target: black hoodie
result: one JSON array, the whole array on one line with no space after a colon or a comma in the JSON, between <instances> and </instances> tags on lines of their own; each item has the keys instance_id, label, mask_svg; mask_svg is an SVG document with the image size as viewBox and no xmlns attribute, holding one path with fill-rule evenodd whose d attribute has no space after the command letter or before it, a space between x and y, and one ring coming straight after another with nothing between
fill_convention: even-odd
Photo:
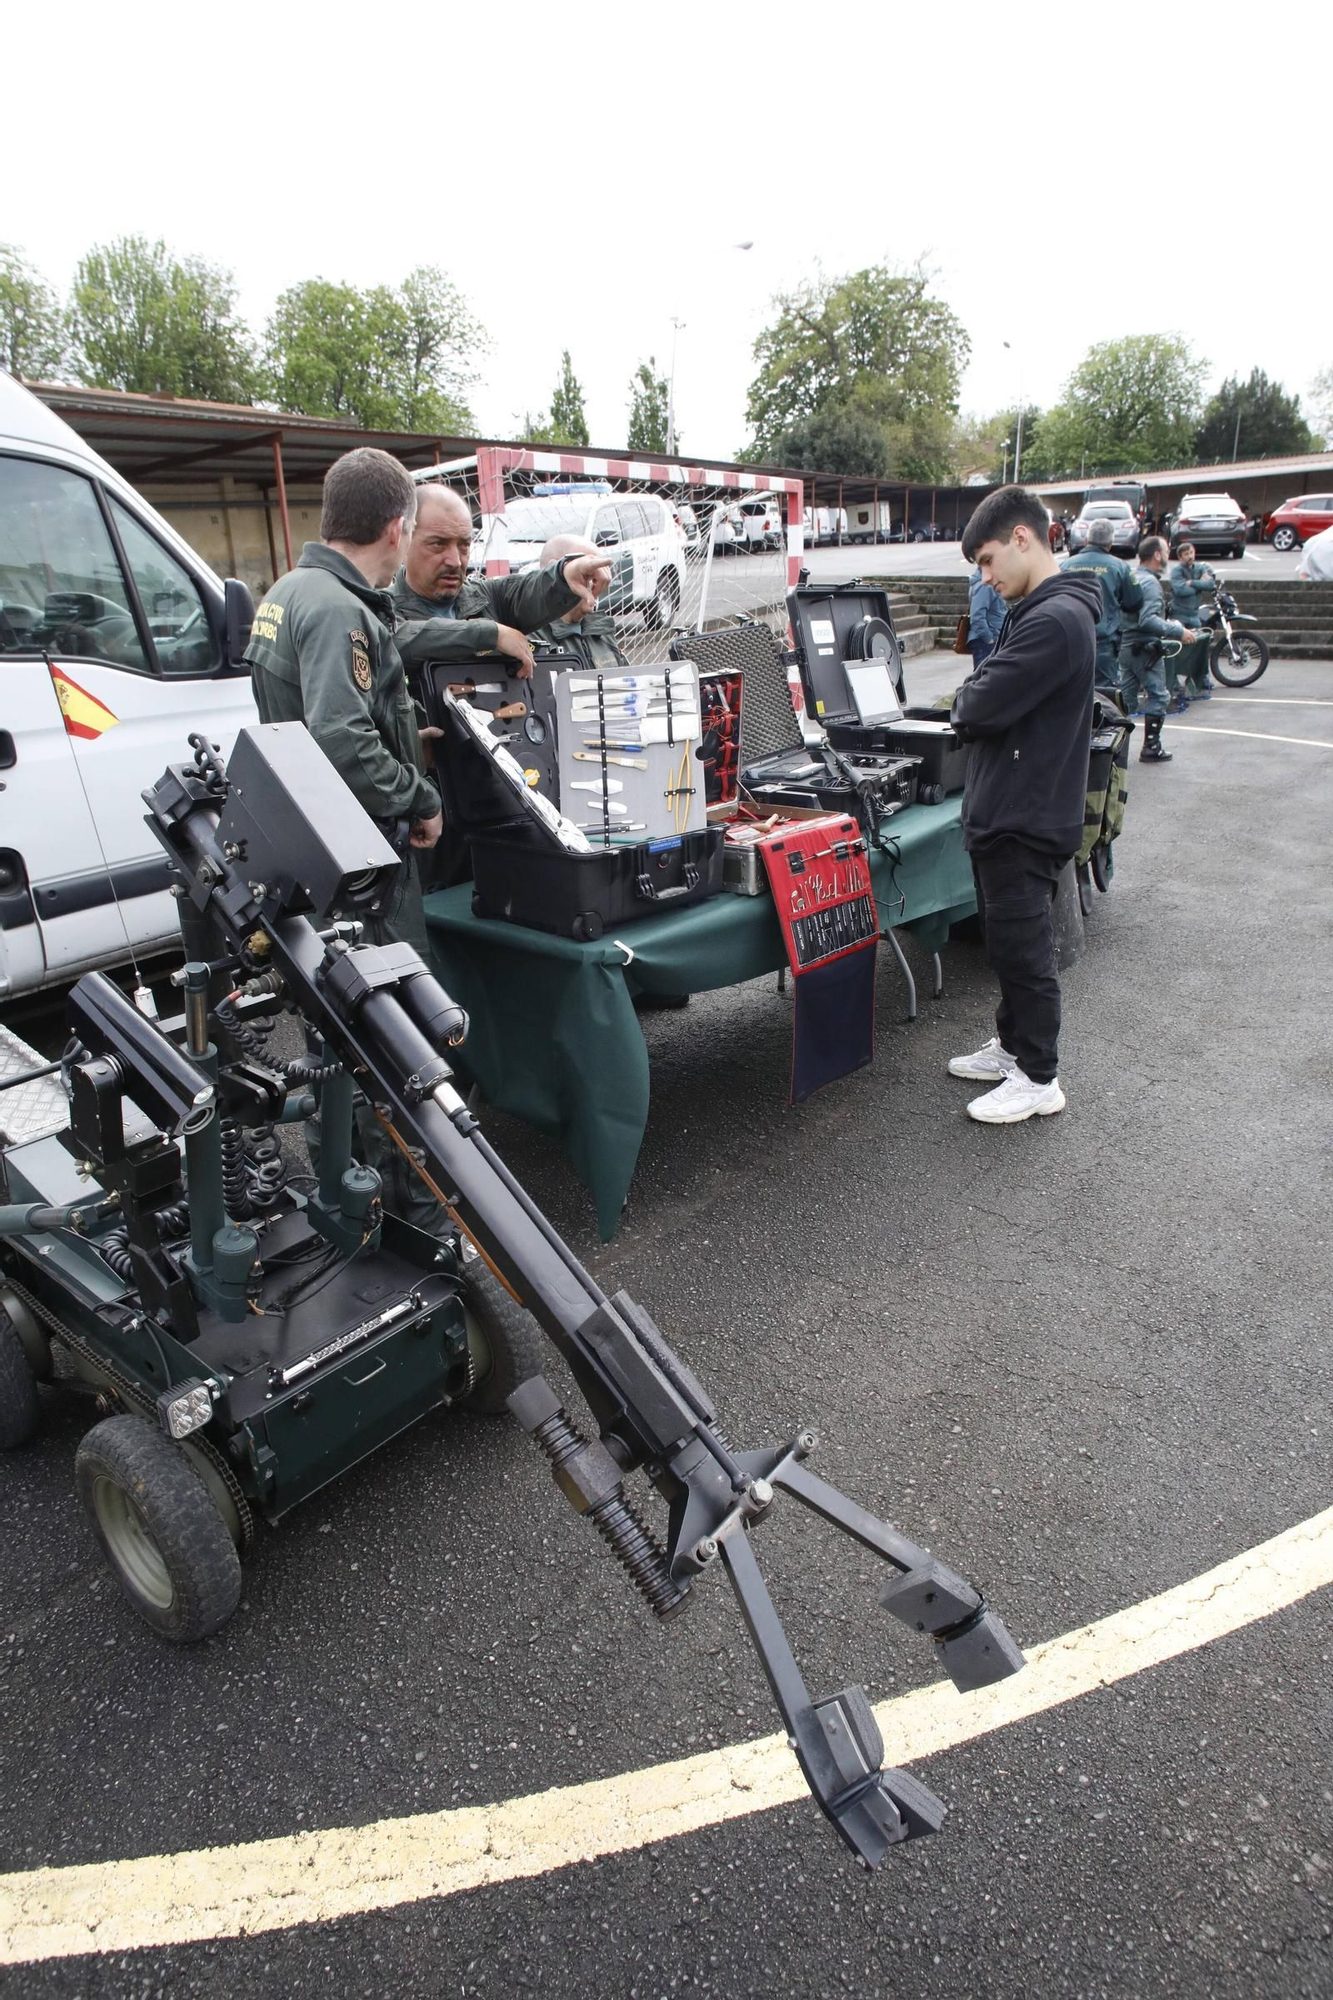
<instances>
[{"instance_id":1,"label":"black hoodie","mask_svg":"<svg viewBox=\"0 0 1333 2000\"><path fill-rule=\"evenodd\" d=\"M1012 606L994 649L958 690L951 717L960 736L971 745L961 814L967 851L983 850L999 837L1016 836L1045 851L1069 857L1081 844L1088 776L1095 661L1095 627L1102 610L1101 586L1095 573L1061 571Z\"/></svg>"}]
</instances>

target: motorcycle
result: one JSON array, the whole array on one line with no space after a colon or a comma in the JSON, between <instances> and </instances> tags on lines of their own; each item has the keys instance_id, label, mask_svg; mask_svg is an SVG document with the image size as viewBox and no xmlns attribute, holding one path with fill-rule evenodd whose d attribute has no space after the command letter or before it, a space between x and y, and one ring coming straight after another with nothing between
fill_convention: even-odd
<instances>
[{"instance_id":1,"label":"motorcycle","mask_svg":"<svg viewBox=\"0 0 1333 2000\"><path fill-rule=\"evenodd\" d=\"M1266 670L1270 658L1267 642L1258 634L1236 632L1233 627L1240 622L1257 623L1252 615L1239 612L1234 595L1220 586L1215 593L1215 603L1200 613L1199 626L1213 634L1209 654L1209 672L1216 681L1227 688L1244 688L1256 682Z\"/></svg>"}]
</instances>

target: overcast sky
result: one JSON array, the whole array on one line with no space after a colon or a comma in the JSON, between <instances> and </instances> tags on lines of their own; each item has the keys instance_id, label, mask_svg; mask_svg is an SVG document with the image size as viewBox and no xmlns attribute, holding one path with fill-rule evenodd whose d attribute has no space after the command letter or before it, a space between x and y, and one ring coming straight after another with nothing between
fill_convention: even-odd
<instances>
[{"instance_id":1,"label":"overcast sky","mask_svg":"<svg viewBox=\"0 0 1333 2000\"><path fill-rule=\"evenodd\" d=\"M742 443L752 344L774 293L812 274L925 258L973 341L962 407L986 412L1024 395L1048 405L1090 342L1133 332L1178 331L1208 360L1209 385L1258 365L1298 394L1333 360L1327 143L1333 12L1323 0L1294 12L1226 4L1196 11L1126 9L952 4L655 6L436 5L183 7L29 9L6 29L0 230L63 289L88 244L139 232L231 268L256 328L283 287L310 275L362 284L399 281L414 264L437 263L465 294L493 339L473 401L483 431L510 435L518 412L547 406L563 346L571 348L595 444L623 441L630 372L652 352L666 373L677 316L676 409L684 450L726 457Z\"/></svg>"}]
</instances>

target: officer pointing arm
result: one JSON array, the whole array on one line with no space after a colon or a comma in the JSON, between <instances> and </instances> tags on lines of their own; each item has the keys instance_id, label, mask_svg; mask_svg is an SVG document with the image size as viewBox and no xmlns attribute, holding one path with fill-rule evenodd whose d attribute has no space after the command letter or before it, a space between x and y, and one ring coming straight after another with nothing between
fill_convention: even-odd
<instances>
[{"instance_id":1,"label":"officer pointing arm","mask_svg":"<svg viewBox=\"0 0 1333 2000\"><path fill-rule=\"evenodd\" d=\"M467 575L473 532L471 512L462 497L443 486L430 482L419 487L419 510L414 533L405 551L405 565L392 590L399 621L396 637L401 655L411 669L428 661L470 667L480 658L498 654L507 672L526 678L532 673L532 655L526 634L572 612L592 611L610 576L610 561L598 552L570 557L530 574L473 580Z\"/></svg>"}]
</instances>

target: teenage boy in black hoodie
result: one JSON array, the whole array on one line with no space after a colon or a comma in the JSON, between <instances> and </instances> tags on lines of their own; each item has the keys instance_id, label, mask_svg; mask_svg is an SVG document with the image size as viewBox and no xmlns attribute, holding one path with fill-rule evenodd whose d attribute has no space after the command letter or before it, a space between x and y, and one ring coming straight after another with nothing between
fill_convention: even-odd
<instances>
[{"instance_id":1,"label":"teenage boy in black hoodie","mask_svg":"<svg viewBox=\"0 0 1333 2000\"><path fill-rule=\"evenodd\" d=\"M970 747L962 813L965 846L971 857L988 958L1001 988L994 1037L975 1053L950 1060L950 1074L995 1086L968 1104L969 1115L980 1122L1012 1123L1061 1111L1066 1102L1056 1071L1061 1004L1051 915L1058 875L1081 843L1088 776L1097 622L1102 610L1100 583L1094 573L1061 571L1049 547L1047 510L1036 495L1017 485L1000 489L978 505L963 535L962 552L1009 607L996 647L956 693L951 720Z\"/></svg>"}]
</instances>

